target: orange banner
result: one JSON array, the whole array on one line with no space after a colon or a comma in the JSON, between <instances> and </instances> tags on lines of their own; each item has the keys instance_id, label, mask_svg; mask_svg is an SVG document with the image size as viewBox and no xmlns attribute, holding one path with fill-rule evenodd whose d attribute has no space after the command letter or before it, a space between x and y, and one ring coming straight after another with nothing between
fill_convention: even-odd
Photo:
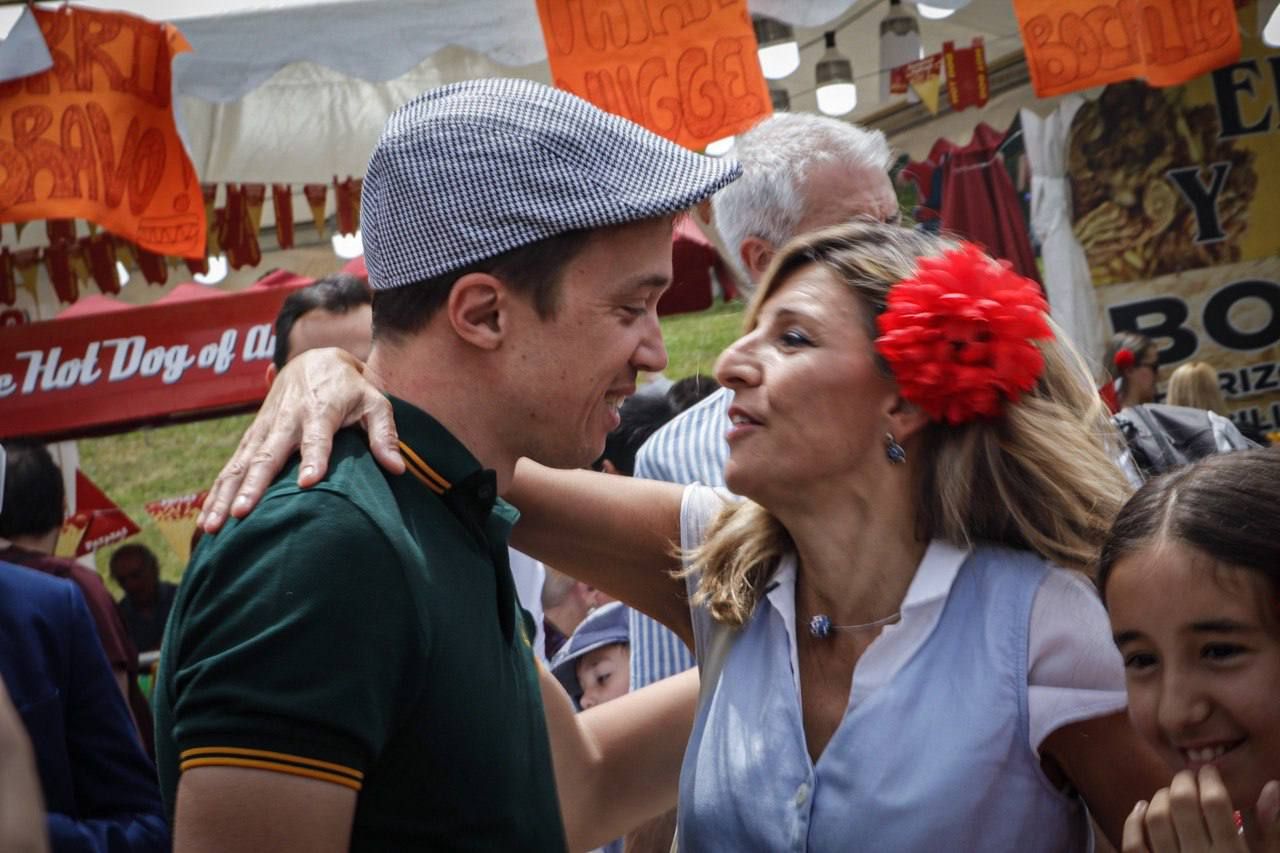
<instances>
[{"instance_id":1,"label":"orange banner","mask_svg":"<svg viewBox=\"0 0 1280 853\"><path fill-rule=\"evenodd\" d=\"M632 120L669 139L693 149L746 130L773 111L756 52L757 45L745 0L672 4L618 3L614 0L536 0L554 84L586 99L604 109Z\"/></svg>"},{"instance_id":2,"label":"orange banner","mask_svg":"<svg viewBox=\"0 0 1280 853\"><path fill-rule=\"evenodd\" d=\"M1234 0L1013 0L1036 95L1047 97L1129 79L1143 79L1151 86L1162 87L1180 84L1239 59L1241 47Z\"/></svg>"},{"instance_id":3,"label":"orange banner","mask_svg":"<svg viewBox=\"0 0 1280 853\"><path fill-rule=\"evenodd\" d=\"M55 63L49 71L0 83L0 223L61 218L89 220L158 254L189 257L204 255L204 216L198 179L173 124L171 96L171 63L174 55L191 49L177 29L125 14L64 6L51 12L32 8Z\"/></svg>"}]
</instances>

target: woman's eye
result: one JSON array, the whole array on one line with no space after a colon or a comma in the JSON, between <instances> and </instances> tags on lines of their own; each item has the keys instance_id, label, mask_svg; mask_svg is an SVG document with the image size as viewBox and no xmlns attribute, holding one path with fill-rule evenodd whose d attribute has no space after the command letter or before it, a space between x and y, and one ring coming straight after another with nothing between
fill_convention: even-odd
<instances>
[{"instance_id":1,"label":"woman's eye","mask_svg":"<svg viewBox=\"0 0 1280 853\"><path fill-rule=\"evenodd\" d=\"M1136 652L1124 656L1124 665L1126 669L1138 671L1147 669L1155 665L1157 660L1155 655L1147 652Z\"/></svg>"},{"instance_id":2,"label":"woman's eye","mask_svg":"<svg viewBox=\"0 0 1280 853\"><path fill-rule=\"evenodd\" d=\"M786 330L779 337L780 341L786 346L791 347L799 347L811 345L811 341L807 335L797 330Z\"/></svg>"}]
</instances>

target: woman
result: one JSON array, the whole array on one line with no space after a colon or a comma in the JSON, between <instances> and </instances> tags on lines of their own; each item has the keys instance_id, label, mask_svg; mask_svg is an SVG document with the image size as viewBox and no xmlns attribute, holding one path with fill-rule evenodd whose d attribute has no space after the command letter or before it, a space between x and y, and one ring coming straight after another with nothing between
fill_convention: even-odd
<instances>
[{"instance_id":1,"label":"woman","mask_svg":"<svg viewBox=\"0 0 1280 853\"><path fill-rule=\"evenodd\" d=\"M1225 399L1220 387L1217 372L1212 366L1204 362L1189 362L1179 366L1170 377L1166 402L1170 405L1188 407L1206 410L1222 416L1229 415Z\"/></svg>"},{"instance_id":2,"label":"woman","mask_svg":"<svg viewBox=\"0 0 1280 853\"><path fill-rule=\"evenodd\" d=\"M1213 456L1145 484L1123 508L1100 553L1099 578L1126 669L1131 716L1138 731L1159 753L1175 775L1171 784L1135 809L1126 825L1124 851L1280 850L1280 664L1280 522L1275 513L1280 487L1280 451L1253 450Z\"/></svg>"},{"instance_id":3,"label":"woman","mask_svg":"<svg viewBox=\"0 0 1280 853\"><path fill-rule=\"evenodd\" d=\"M1109 377L1107 382L1098 390L1113 414L1126 407L1154 402L1159 371L1159 354L1153 342L1147 336L1135 331L1122 331L1113 335L1104 355L1104 365Z\"/></svg>"},{"instance_id":4,"label":"woman","mask_svg":"<svg viewBox=\"0 0 1280 853\"><path fill-rule=\"evenodd\" d=\"M1061 569L1087 566L1125 493L1125 481L1107 457L1103 410L1070 346L1054 338L1038 288L968 247L956 249L905 229L857 223L801 238L781 251L748 312L747 333L720 358L716 378L735 392L726 480L742 503L710 490L552 470L521 462L509 498L523 513L513 544L659 618L695 645L704 664L718 624L735 631L719 679L706 686L681 776L680 837L686 849L1078 849L1088 848L1087 818L1075 790L1115 844L1131 805L1159 786L1159 764L1136 741L1124 715L1123 674L1099 603L1086 579ZM685 551L684 576L670 546L674 541Z\"/></svg>"}]
</instances>

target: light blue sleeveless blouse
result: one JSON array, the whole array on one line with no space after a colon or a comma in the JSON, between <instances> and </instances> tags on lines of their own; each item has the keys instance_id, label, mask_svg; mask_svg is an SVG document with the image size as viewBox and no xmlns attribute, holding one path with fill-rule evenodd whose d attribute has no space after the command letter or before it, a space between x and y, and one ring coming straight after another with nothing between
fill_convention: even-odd
<instances>
[{"instance_id":1,"label":"light blue sleeveless blouse","mask_svg":"<svg viewBox=\"0 0 1280 853\"><path fill-rule=\"evenodd\" d=\"M1028 690L1029 623L1035 595L1049 567L1032 554L982 546L969 556L959 570L937 625L922 647L891 680L847 712L816 765L809 760L790 660L790 641L781 615L763 600L730 651L713 697L698 714L683 762L680 787L679 834L682 851L878 851L1078 851L1092 848L1086 812L1079 801L1056 791L1042 775L1037 754L1029 745ZM710 620L705 610L697 609L694 620Z\"/></svg>"}]
</instances>

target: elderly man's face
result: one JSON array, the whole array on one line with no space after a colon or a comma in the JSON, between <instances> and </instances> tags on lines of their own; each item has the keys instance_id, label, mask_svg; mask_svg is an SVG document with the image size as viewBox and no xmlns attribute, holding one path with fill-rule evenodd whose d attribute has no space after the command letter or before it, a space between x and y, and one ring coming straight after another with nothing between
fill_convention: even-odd
<instances>
[{"instance_id":1,"label":"elderly man's face","mask_svg":"<svg viewBox=\"0 0 1280 853\"><path fill-rule=\"evenodd\" d=\"M847 223L860 218L896 225L900 218L898 200L888 175L882 170L850 168L846 163L824 163L814 169L806 181L803 203L805 212L794 236L827 227Z\"/></svg>"}]
</instances>

